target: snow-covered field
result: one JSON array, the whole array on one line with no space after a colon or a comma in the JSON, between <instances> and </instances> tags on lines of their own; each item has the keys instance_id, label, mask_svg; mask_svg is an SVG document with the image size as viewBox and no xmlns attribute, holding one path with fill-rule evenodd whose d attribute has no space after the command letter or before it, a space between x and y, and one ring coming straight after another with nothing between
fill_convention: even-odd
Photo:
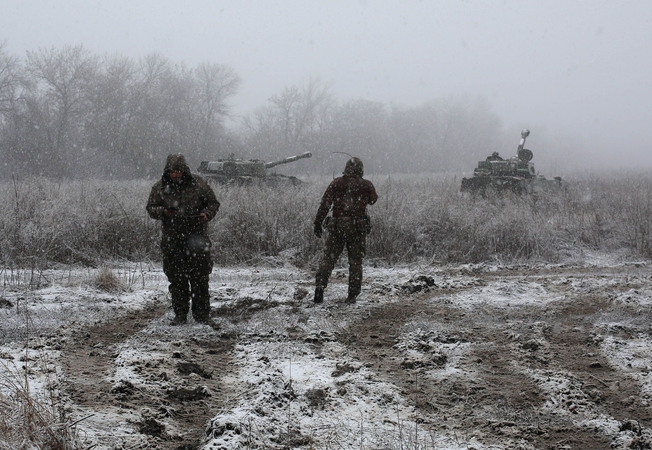
<instances>
[{"instance_id":1,"label":"snow-covered field","mask_svg":"<svg viewBox=\"0 0 652 450\"><path fill-rule=\"evenodd\" d=\"M172 328L166 280L158 266L120 265L113 268L122 288L110 293L93 287L100 271L63 269L38 273L4 273L0 304L2 392L5 403L27 379L30 395L45 402L54 398L76 431L82 448L108 449L355 448L483 449L648 448L652 445L651 376L652 337L649 323L652 293L647 264L606 258L561 265L512 266L448 266L366 267L363 292L356 304L346 305L346 270L340 267L334 273L323 305L312 305L313 273L282 264L273 267L215 268L211 280L212 310L220 331L193 322Z\"/></svg>"}]
</instances>

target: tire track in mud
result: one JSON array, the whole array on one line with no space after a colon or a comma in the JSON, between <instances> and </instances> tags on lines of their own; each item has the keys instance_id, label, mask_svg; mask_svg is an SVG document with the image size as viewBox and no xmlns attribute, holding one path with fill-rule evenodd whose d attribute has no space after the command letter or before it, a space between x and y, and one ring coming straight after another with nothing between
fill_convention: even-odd
<instances>
[{"instance_id":1,"label":"tire track in mud","mask_svg":"<svg viewBox=\"0 0 652 450\"><path fill-rule=\"evenodd\" d=\"M641 386L625 373L613 368L601 351L600 346L591 332L594 317L597 313L607 311L613 306L604 299L593 297L582 297L571 303L560 307L554 314L554 324L544 336L550 344L550 351L554 354L557 364L574 374L591 392L591 396L595 398L598 410L602 410L621 422L635 420L645 427L652 427L652 410L631 399L641 399Z\"/></svg>"},{"instance_id":2,"label":"tire track in mud","mask_svg":"<svg viewBox=\"0 0 652 450\"><path fill-rule=\"evenodd\" d=\"M68 390L73 400L80 405L93 405L98 395L109 390L110 386L105 377L113 366L113 362L118 355L112 347L125 341L132 335L144 329L148 321L162 316L166 310L165 306L161 304L154 304L130 315L118 317L111 321L93 326L86 327L73 332L71 341L63 347L61 361L68 383Z\"/></svg>"},{"instance_id":3,"label":"tire track in mud","mask_svg":"<svg viewBox=\"0 0 652 450\"><path fill-rule=\"evenodd\" d=\"M420 416L418 421L436 431L460 434L466 438L473 437L486 444L503 444L524 440L534 447L544 449L571 448L575 450L592 450L609 447L609 439L593 430L574 426L570 420L560 417L540 417L536 412L544 402L542 392L529 378L514 367L512 361L520 358L513 354L509 321L519 310L491 310L491 317L473 317L477 312L469 313L451 306L430 302L436 293L409 298L376 309L364 320L355 324L339 335L339 339L366 366L375 369L382 379L399 387L405 396L412 399ZM453 330L459 339L473 344L472 351L461 359L457 368L466 374L435 378L424 375L425 368L402 364L406 356L395 347L402 326L413 320L428 320L444 329ZM536 317L537 308L529 307L521 313L526 317Z\"/></svg>"},{"instance_id":4,"label":"tire track in mud","mask_svg":"<svg viewBox=\"0 0 652 450\"><path fill-rule=\"evenodd\" d=\"M196 448L204 437L206 424L224 404L226 398L221 381L229 372L231 359L230 353L235 341L232 337L222 337L215 333L195 336L190 331L187 338L179 339L178 335L155 333L147 336L147 340L165 344L170 349L162 364L151 364L146 362L135 369L144 379L162 383L159 390L152 389L151 385L141 389L127 383L116 387L107 381L119 353L118 347L145 329L150 321L160 318L169 308L168 304L154 303L143 309L101 324L84 328L76 332L71 340L63 347L61 361L66 379L65 385L67 393L77 406L91 414L95 411L124 410L130 411L141 418L133 424L147 444L146 448L166 450L188 450ZM171 390L162 387L170 382L184 387ZM111 436L99 437L114 445ZM194 384L196 389L185 389ZM206 395L203 387L209 388Z\"/></svg>"}]
</instances>

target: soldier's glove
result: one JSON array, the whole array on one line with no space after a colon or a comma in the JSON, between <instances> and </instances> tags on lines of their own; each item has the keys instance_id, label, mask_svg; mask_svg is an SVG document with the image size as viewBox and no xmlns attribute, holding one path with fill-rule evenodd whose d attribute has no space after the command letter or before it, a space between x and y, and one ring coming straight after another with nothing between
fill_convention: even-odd
<instances>
[{"instance_id":1,"label":"soldier's glove","mask_svg":"<svg viewBox=\"0 0 652 450\"><path fill-rule=\"evenodd\" d=\"M322 229L322 225L319 223L315 223L314 226L314 233L317 238L321 238L323 230Z\"/></svg>"}]
</instances>

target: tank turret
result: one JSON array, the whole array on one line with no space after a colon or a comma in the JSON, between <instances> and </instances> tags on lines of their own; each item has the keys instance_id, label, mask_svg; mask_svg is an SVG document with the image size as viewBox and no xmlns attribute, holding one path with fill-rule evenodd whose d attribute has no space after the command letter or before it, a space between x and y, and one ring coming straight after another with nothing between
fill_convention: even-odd
<instances>
[{"instance_id":1,"label":"tank turret","mask_svg":"<svg viewBox=\"0 0 652 450\"><path fill-rule=\"evenodd\" d=\"M521 132L521 139L517 148L516 155L504 160L496 151L483 161L479 161L477 166L474 170L473 176L469 178L462 178L461 191L483 195L490 189L499 192L511 191L518 194L525 193L531 193L537 186L561 186L561 177L556 177L552 180L548 180L544 177L537 174L532 161L534 152L524 148L526 139L531 132L526 129Z\"/></svg>"},{"instance_id":2,"label":"tank turret","mask_svg":"<svg viewBox=\"0 0 652 450\"><path fill-rule=\"evenodd\" d=\"M224 183L249 184L256 180L260 180L266 183L285 183L295 185L302 183L298 178L280 174L269 174L266 170L280 165L291 163L300 159L309 158L313 155L309 151L298 155L289 157L279 160L271 162L255 159L248 160L240 159L235 159L233 154L226 159L220 159L213 161L202 161L197 170L206 177Z\"/></svg>"}]
</instances>

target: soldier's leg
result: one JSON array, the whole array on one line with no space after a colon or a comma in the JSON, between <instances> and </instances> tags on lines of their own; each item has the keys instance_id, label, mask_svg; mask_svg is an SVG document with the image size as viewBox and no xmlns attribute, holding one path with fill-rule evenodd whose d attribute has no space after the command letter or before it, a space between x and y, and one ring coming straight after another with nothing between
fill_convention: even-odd
<instances>
[{"instance_id":1,"label":"soldier's leg","mask_svg":"<svg viewBox=\"0 0 652 450\"><path fill-rule=\"evenodd\" d=\"M210 318L210 306L209 283L209 276L203 276L193 277L191 281L192 289L192 313L195 320L200 322L204 322Z\"/></svg>"},{"instance_id":2,"label":"soldier's leg","mask_svg":"<svg viewBox=\"0 0 652 450\"><path fill-rule=\"evenodd\" d=\"M213 265L211 257L209 252L203 252L194 257L192 261L192 269L190 272L191 296L192 300L192 313L195 320L201 322L207 322L210 318L210 303L209 280Z\"/></svg>"},{"instance_id":3,"label":"soldier's leg","mask_svg":"<svg viewBox=\"0 0 652 450\"><path fill-rule=\"evenodd\" d=\"M180 323L185 322L189 310L190 294L190 289L188 277L184 267L184 259L182 255L171 253L164 253L163 258L163 270L167 277L169 282L169 290L172 300L172 305L175 315L175 322Z\"/></svg>"},{"instance_id":4,"label":"soldier's leg","mask_svg":"<svg viewBox=\"0 0 652 450\"><path fill-rule=\"evenodd\" d=\"M323 255L316 274L316 279L315 302L319 303L322 298L323 300L323 292L327 285L333 269L344 248L345 242L343 235L337 232L329 232L326 238Z\"/></svg>"},{"instance_id":5,"label":"soldier's leg","mask_svg":"<svg viewBox=\"0 0 652 450\"><path fill-rule=\"evenodd\" d=\"M348 301L355 301L356 297L360 294L363 274L362 262L366 252L366 234L364 233L356 232L349 235L346 243L349 265L349 274Z\"/></svg>"}]
</instances>

